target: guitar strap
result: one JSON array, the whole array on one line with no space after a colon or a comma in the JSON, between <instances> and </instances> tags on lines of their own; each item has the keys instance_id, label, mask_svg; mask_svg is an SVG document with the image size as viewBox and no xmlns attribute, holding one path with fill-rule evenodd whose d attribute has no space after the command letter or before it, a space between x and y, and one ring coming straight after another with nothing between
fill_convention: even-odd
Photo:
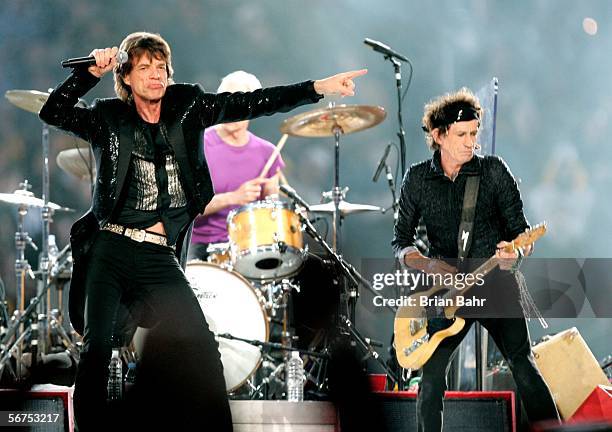
<instances>
[{"instance_id":1,"label":"guitar strap","mask_svg":"<svg viewBox=\"0 0 612 432\"><path fill-rule=\"evenodd\" d=\"M458 247L458 254L459 264L461 264L468 255L473 239L473 229L477 199L479 187L480 175L472 175L467 177L463 202L463 206L457 241Z\"/></svg>"}]
</instances>

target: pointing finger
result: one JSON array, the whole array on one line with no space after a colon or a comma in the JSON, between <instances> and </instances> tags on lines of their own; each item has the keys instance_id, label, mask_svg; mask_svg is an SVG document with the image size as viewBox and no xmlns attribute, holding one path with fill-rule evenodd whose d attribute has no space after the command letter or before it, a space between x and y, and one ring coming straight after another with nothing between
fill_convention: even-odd
<instances>
[{"instance_id":1,"label":"pointing finger","mask_svg":"<svg viewBox=\"0 0 612 432\"><path fill-rule=\"evenodd\" d=\"M351 79L360 76L362 76L368 73L368 70L366 69L359 69L361 70L357 70L346 72L344 73L345 77L346 78Z\"/></svg>"}]
</instances>

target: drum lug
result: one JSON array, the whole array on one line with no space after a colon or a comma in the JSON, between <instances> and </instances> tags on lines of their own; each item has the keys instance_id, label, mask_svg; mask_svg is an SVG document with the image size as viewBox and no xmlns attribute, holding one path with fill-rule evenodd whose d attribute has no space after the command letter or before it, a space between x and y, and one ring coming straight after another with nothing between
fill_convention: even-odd
<instances>
[{"instance_id":1,"label":"drum lug","mask_svg":"<svg viewBox=\"0 0 612 432\"><path fill-rule=\"evenodd\" d=\"M292 289L299 293L300 293L300 286L301 285L292 283L293 282L288 279L283 279L282 282L282 284L285 290L287 291L291 291Z\"/></svg>"}]
</instances>

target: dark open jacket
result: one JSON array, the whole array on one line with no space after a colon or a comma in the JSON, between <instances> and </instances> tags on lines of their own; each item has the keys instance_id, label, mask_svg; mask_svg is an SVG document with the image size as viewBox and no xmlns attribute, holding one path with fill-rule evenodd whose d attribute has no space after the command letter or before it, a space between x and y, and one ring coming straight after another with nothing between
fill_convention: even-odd
<instances>
[{"instance_id":1,"label":"dark open jacket","mask_svg":"<svg viewBox=\"0 0 612 432\"><path fill-rule=\"evenodd\" d=\"M71 133L91 143L96 161L97 173L92 206L88 212L72 226L70 238L74 264L69 303L70 319L75 330L82 334L84 327L84 282L89 250L100 228L112 218L124 186L132 152L137 115L133 105L116 98L96 100L90 109L75 106L80 98L100 81L85 69L77 69L52 92L40 113L40 118L45 122ZM323 96L316 94L312 80L297 84L262 89L247 93L207 93L197 84L170 84L162 101L160 127L168 138L180 168L181 180L187 199L187 210L192 219L201 213L212 198L214 193L202 146L203 129L218 123L239 121L290 110L301 105L318 101ZM175 251L183 266L191 234L191 226L180 233Z\"/></svg>"}]
</instances>

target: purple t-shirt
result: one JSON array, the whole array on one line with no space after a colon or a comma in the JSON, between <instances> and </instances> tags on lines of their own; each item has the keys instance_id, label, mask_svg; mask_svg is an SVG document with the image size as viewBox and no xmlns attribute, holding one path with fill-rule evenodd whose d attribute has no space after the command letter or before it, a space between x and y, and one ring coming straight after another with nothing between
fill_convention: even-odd
<instances>
[{"instance_id":1,"label":"purple t-shirt","mask_svg":"<svg viewBox=\"0 0 612 432\"><path fill-rule=\"evenodd\" d=\"M220 137L214 128L207 128L204 133L204 151L212 181L214 190L216 194L237 190L244 182L258 177L275 148L273 144L254 135L247 131L249 139L246 145L238 147L227 144ZM195 220L192 237L192 243L214 243L227 241L228 237L226 220L229 212L240 206L230 206L211 215L205 216L198 216ZM268 172L268 177L275 175L278 168L283 169L285 165L280 154L273 163Z\"/></svg>"}]
</instances>

